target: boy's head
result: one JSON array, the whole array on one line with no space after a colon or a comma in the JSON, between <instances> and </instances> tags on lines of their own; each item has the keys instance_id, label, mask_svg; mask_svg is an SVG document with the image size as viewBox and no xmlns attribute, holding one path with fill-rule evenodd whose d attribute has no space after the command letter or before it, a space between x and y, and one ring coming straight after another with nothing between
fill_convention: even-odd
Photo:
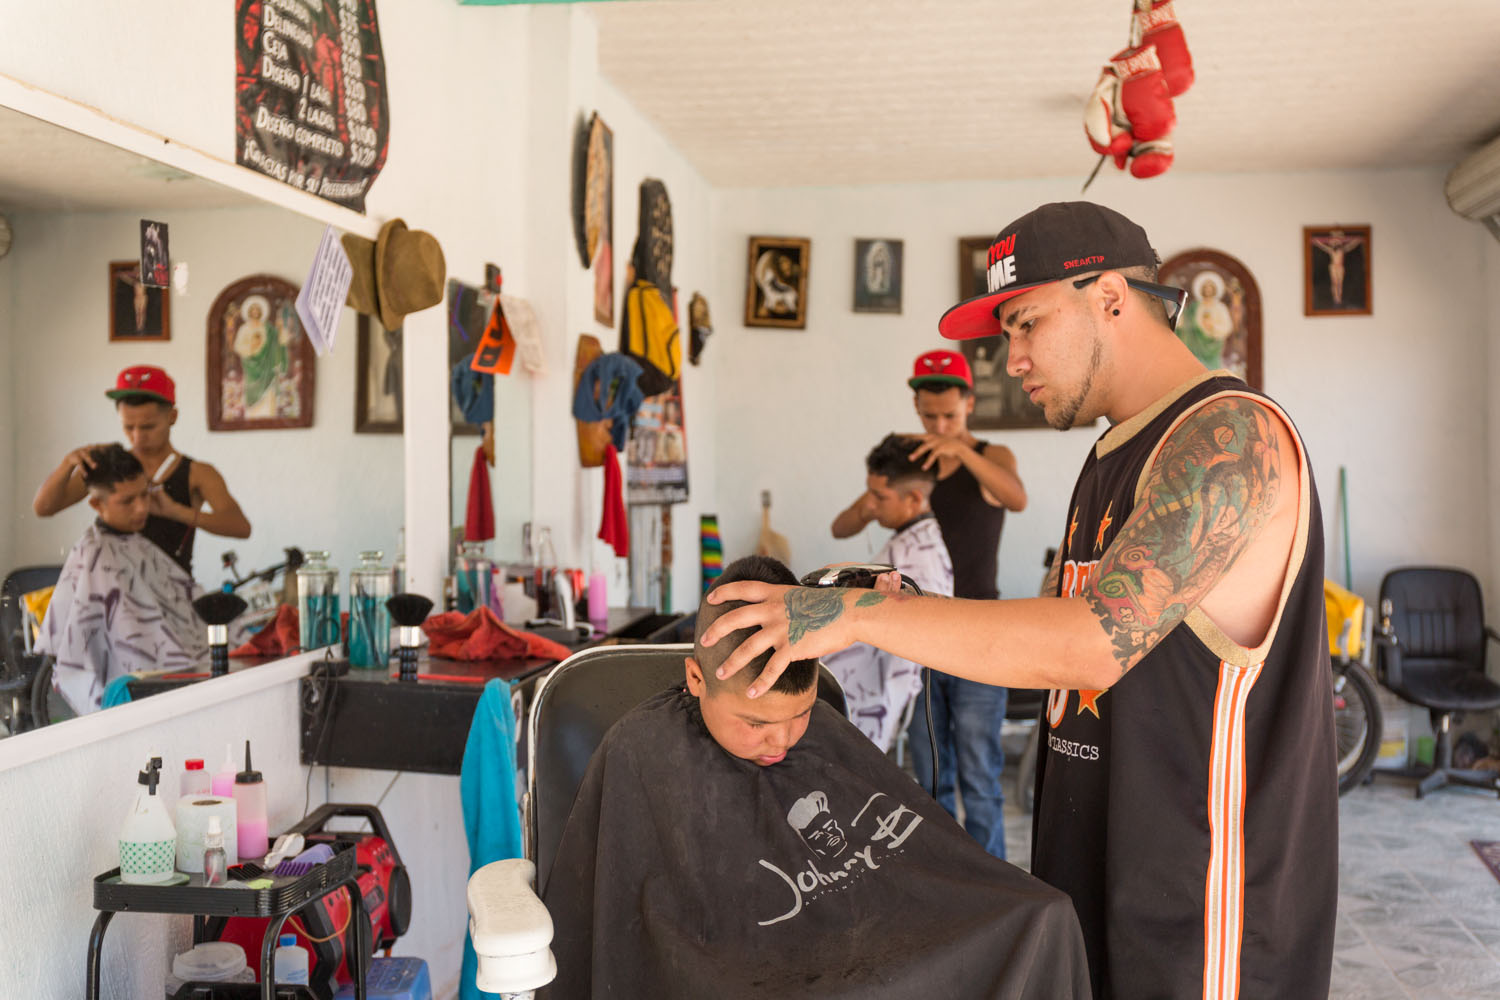
<instances>
[{"instance_id":1,"label":"boy's head","mask_svg":"<svg viewBox=\"0 0 1500 1000\"><path fill-rule=\"evenodd\" d=\"M882 440L867 456L867 489L876 501L875 518L881 526L890 529L899 528L930 510L930 496L937 477L936 465L924 470L921 461L912 461L911 452L921 444L918 438L892 434Z\"/></svg>"},{"instance_id":2,"label":"boy's head","mask_svg":"<svg viewBox=\"0 0 1500 1000\"><path fill-rule=\"evenodd\" d=\"M729 611L745 606L744 601L712 605L702 601L696 621L694 654L685 661L688 691L698 698L705 725L716 742L730 755L766 766L778 763L805 733L817 695L818 661L814 659L794 661L767 692L752 701L744 693L770 660L773 651L767 650L730 678L721 681L715 675L718 668L756 629L739 630L721 638L713 647L702 647L701 638L714 621ZM753 581L792 586L798 584L794 574L778 560L753 555L731 563L708 591L734 581Z\"/></svg>"},{"instance_id":3,"label":"boy's head","mask_svg":"<svg viewBox=\"0 0 1500 1000\"><path fill-rule=\"evenodd\" d=\"M134 533L143 530L149 515L148 484L142 465L136 457L117 443L93 449L90 455L94 464L92 468L85 468L83 478L88 490L88 502L106 526L116 531Z\"/></svg>"}]
</instances>

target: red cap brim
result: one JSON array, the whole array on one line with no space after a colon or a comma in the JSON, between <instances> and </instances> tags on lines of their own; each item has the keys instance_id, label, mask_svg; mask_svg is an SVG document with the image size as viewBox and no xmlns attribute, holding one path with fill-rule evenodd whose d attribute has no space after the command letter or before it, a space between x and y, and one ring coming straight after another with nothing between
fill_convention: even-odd
<instances>
[{"instance_id":1,"label":"red cap brim","mask_svg":"<svg viewBox=\"0 0 1500 1000\"><path fill-rule=\"evenodd\" d=\"M952 340L965 340L998 335L1002 333L1001 321L995 316L995 310L1004 301L1044 285L1056 283L1052 281L1043 281L978 296L957 304L944 313L939 322L939 332L944 338Z\"/></svg>"}]
</instances>

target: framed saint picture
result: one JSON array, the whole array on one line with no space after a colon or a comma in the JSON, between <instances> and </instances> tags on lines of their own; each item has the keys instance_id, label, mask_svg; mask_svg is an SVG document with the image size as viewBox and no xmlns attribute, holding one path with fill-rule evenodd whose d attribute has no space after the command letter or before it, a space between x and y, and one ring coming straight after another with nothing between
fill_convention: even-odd
<instances>
[{"instance_id":1,"label":"framed saint picture","mask_svg":"<svg viewBox=\"0 0 1500 1000\"><path fill-rule=\"evenodd\" d=\"M1254 388L1263 389L1262 378L1261 304L1257 282L1244 264L1230 255L1210 249L1196 249L1173 256L1162 264L1158 271L1159 283L1189 290L1189 296L1176 325L1176 333L1207 368L1228 370Z\"/></svg>"},{"instance_id":2,"label":"framed saint picture","mask_svg":"<svg viewBox=\"0 0 1500 1000\"><path fill-rule=\"evenodd\" d=\"M810 238L751 236L749 240L745 325L749 327L772 327L805 329L807 316L807 290L810 259Z\"/></svg>"},{"instance_id":3,"label":"framed saint picture","mask_svg":"<svg viewBox=\"0 0 1500 1000\"><path fill-rule=\"evenodd\" d=\"M1303 235L1305 302L1304 313L1309 316L1372 315L1371 276L1371 226L1304 227Z\"/></svg>"},{"instance_id":4,"label":"framed saint picture","mask_svg":"<svg viewBox=\"0 0 1500 1000\"><path fill-rule=\"evenodd\" d=\"M401 434L404 430L404 416L402 390L403 364L402 330L387 330L374 318L360 313L357 320L355 432L367 434Z\"/></svg>"},{"instance_id":5,"label":"framed saint picture","mask_svg":"<svg viewBox=\"0 0 1500 1000\"><path fill-rule=\"evenodd\" d=\"M140 281L140 262L136 260L109 262L110 326L109 341L170 341L170 291L166 288L151 287Z\"/></svg>"},{"instance_id":6,"label":"framed saint picture","mask_svg":"<svg viewBox=\"0 0 1500 1000\"><path fill-rule=\"evenodd\" d=\"M902 265L903 241L888 239L855 239L853 308L854 312L900 313L902 306Z\"/></svg>"},{"instance_id":7,"label":"framed saint picture","mask_svg":"<svg viewBox=\"0 0 1500 1000\"><path fill-rule=\"evenodd\" d=\"M209 429L219 431L312 427L315 390L315 355L294 308L298 287L270 275L254 275L235 282L222 290L207 313L207 409Z\"/></svg>"}]
</instances>

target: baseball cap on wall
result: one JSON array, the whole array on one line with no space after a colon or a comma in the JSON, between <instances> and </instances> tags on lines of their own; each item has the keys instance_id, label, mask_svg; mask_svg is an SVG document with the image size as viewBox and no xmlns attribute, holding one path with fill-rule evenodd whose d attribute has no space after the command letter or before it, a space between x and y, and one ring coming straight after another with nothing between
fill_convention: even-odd
<instances>
[{"instance_id":1,"label":"baseball cap on wall","mask_svg":"<svg viewBox=\"0 0 1500 1000\"><path fill-rule=\"evenodd\" d=\"M948 350L933 350L918 356L914 362L913 373L907 384L913 389L958 386L973 389L973 380L968 362L961 353Z\"/></svg>"},{"instance_id":2,"label":"baseball cap on wall","mask_svg":"<svg viewBox=\"0 0 1500 1000\"><path fill-rule=\"evenodd\" d=\"M125 368L118 374L114 389L106 390L105 396L115 400L133 396L147 396L175 406L175 383L161 367L147 365L138 365Z\"/></svg>"},{"instance_id":3,"label":"baseball cap on wall","mask_svg":"<svg viewBox=\"0 0 1500 1000\"><path fill-rule=\"evenodd\" d=\"M986 277L987 293L952 306L939 321L939 332L948 339L969 339L1002 333L996 307L1005 301L1032 289L1077 275L1136 266L1156 266L1160 262L1143 229L1118 212L1090 202L1048 203L1017 219L1000 232L988 250Z\"/></svg>"}]
</instances>

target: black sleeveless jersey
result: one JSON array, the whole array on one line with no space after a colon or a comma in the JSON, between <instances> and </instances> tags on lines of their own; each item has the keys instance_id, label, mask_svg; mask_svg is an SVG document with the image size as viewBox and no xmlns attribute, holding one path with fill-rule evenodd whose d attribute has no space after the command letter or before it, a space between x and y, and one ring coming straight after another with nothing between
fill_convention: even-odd
<instances>
[{"instance_id":1,"label":"black sleeveless jersey","mask_svg":"<svg viewBox=\"0 0 1500 1000\"><path fill-rule=\"evenodd\" d=\"M155 515L150 515L142 533L191 575L195 529L190 525ZM166 495L178 503L192 507L191 493L189 481L192 459L184 455L179 455L174 467L161 485Z\"/></svg>"},{"instance_id":2,"label":"black sleeveless jersey","mask_svg":"<svg viewBox=\"0 0 1500 1000\"><path fill-rule=\"evenodd\" d=\"M955 597L971 599L994 599L998 597L997 580L997 553L1006 510L985 501L978 480L962 463L953 474L937 481L930 496L930 506L937 519L953 565ZM973 448L982 455L987 442L977 440Z\"/></svg>"},{"instance_id":3,"label":"black sleeveless jersey","mask_svg":"<svg viewBox=\"0 0 1500 1000\"><path fill-rule=\"evenodd\" d=\"M1069 507L1058 596L1077 596L1139 499L1142 484L1163 442L1181 421L1213 398L1250 395L1281 416L1295 439L1302 483L1297 530L1276 617L1267 638L1254 650L1234 644L1202 611L1196 609L1118 682L1106 691L1053 690L1042 722L1031 871L1072 896L1083 929L1096 998L1326 997L1329 988L1337 895L1337 789L1329 657L1324 619L1322 519L1308 461L1294 427L1275 404L1226 373L1213 373L1179 388L1148 410L1104 433L1084 465Z\"/></svg>"}]
</instances>

